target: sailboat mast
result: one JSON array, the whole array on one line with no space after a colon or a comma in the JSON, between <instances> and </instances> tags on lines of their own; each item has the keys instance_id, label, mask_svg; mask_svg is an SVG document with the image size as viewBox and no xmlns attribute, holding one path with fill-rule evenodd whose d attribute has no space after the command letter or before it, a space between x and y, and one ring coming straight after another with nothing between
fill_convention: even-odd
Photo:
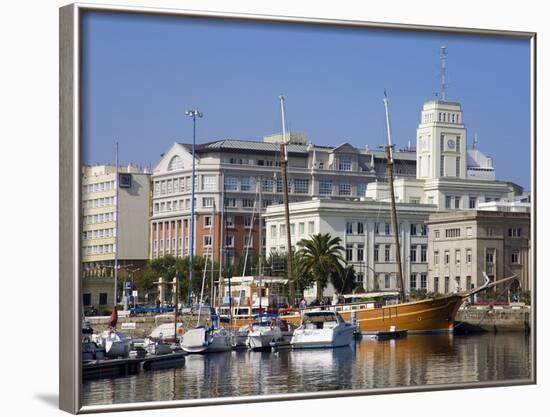
<instances>
[{"instance_id":1,"label":"sailboat mast","mask_svg":"<svg viewBox=\"0 0 550 417\"><path fill-rule=\"evenodd\" d=\"M394 182L393 157L393 147L391 137L391 131L389 110L388 99L385 91L384 94L384 102L388 143L385 147L387 160L387 170L390 184L389 184L391 200L391 214L392 228L395 236L396 254L396 260L398 267L398 279L400 287L400 294L402 302L406 300L402 269L400 243L399 236L399 232L395 199Z\"/></svg>"},{"instance_id":2,"label":"sailboat mast","mask_svg":"<svg viewBox=\"0 0 550 417\"><path fill-rule=\"evenodd\" d=\"M290 222L289 211L288 173L287 171L288 159L287 142L286 127L285 108L284 104L285 98L282 94L280 97L279 95L281 109L282 129L282 141L280 147L280 163L283 186L283 202L285 210L286 235L287 241L287 275L288 279L290 304L294 306L295 291L293 279L292 249L291 244Z\"/></svg>"},{"instance_id":3,"label":"sailboat mast","mask_svg":"<svg viewBox=\"0 0 550 417\"><path fill-rule=\"evenodd\" d=\"M263 233L262 210L262 177L260 177L257 186L259 189L259 230L258 237L259 241L258 243L259 247L258 268L258 273L260 282L259 307L259 311L261 314L262 306L262 284L263 272L262 268L263 268L262 262L263 250Z\"/></svg>"},{"instance_id":4,"label":"sailboat mast","mask_svg":"<svg viewBox=\"0 0 550 417\"><path fill-rule=\"evenodd\" d=\"M118 274L118 252L119 222L119 145L117 140L115 150L115 233L114 256L114 306L116 309L117 301Z\"/></svg>"}]
</instances>

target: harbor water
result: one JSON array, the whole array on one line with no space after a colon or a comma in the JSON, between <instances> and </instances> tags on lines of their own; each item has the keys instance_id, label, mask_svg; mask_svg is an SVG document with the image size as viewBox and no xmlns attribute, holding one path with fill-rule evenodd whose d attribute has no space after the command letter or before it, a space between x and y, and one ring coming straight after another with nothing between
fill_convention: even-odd
<instances>
[{"instance_id":1,"label":"harbor water","mask_svg":"<svg viewBox=\"0 0 550 417\"><path fill-rule=\"evenodd\" d=\"M531 355L530 336L522 333L507 333L489 334L471 335L410 335L402 339L382 341L367 339L354 341L350 347L331 349L301 350L283 350L276 352L255 352L244 350L202 355L187 355L184 366L173 369L143 372L131 376L87 381L83 382L83 405L97 405L151 401L160 401L308 392L317 392L347 389L364 389L494 381L524 380L531 377Z\"/></svg>"}]
</instances>

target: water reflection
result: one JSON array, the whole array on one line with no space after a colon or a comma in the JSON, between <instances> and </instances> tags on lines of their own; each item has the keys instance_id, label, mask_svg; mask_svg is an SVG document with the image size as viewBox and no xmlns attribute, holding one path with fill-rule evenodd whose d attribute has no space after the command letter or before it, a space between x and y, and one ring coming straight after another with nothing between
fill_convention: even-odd
<instances>
[{"instance_id":1,"label":"water reflection","mask_svg":"<svg viewBox=\"0 0 550 417\"><path fill-rule=\"evenodd\" d=\"M426 336L409 336L403 339L383 341L365 339L345 348L310 350L283 350L275 353L240 351L187 356L185 366L177 369L153 371L122 378L88 381L84 383L84 405L164 400L204 398L367 388L375 388L520 379L529 378L531 366L530 339L522 334L508 334L469 336L438 335Z\"/></svg>"}]
</instances>

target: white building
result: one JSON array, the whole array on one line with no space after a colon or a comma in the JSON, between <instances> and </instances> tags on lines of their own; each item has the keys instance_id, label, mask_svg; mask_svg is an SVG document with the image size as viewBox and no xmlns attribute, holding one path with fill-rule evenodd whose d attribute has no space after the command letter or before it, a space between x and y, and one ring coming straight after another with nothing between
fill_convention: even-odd
<instances>
[{"instance_id":1,"label":"white building","mask_svg":"<svg viewBox=\"0 0 550 417\"><path fill-rule=\"evenodd\" d=\"M86 308L94 305L95 309L113 305L115 251L117 251L121 277L128 276L129 270L134 272L143 271L148 255L149 240L148 221L150 214L150 175L140 171L136 166L119 167L120 183L118 197L118 231L116 226L117 210L116 190L115 186L116 176L114 165L83 166L82 175L82 260L83 282L83 304Z\"/></svg>"},{"instance_id":2,"label":"white building","mask_svg":"<svg viewBox=\"0 0 550 417\"><path fill-rule=\"evenodd\" d=\"M314 198L308 201L289 204L291 241L294 248L299 240L319 233L323 234L328 233L333 237L340 237L345 251L343 255L349 265L353 265L357 276L357 283L367 290L394 290L398 288L397 277L397 265L395 257L395 238L391 227L390 204L386 202L374 201L369 199L339 200ZM400 241L402 257L404 261L403 277L405 282L406 291L417 289L427 289L427 281L428 267L427 263L428 239L425 223L436 209L434 205L399 203L397 207L400 230ZM286 252L286 226L283 205L268 207L264 216L266 221L268 253L276 251ZM331 296L335 290L329 286L325 291L325 296ZM314 299L315 292L311 290L311 295Z\"/></svg>"},{"instance_id":3,"label":"white building","mask_svg":"<svg viewBox=\"0 0 550 417\"><path fill-rule=\"evenodd\" d=\"M424 103L417 131L416 147L416 179L396 174L395 189L397 201L404 202L434 204L441 210L458 209L476 209L480 203L495 201L513 201L516 194L521 194L523 190L515 184L496 180L496 175L491 158L483 154L477 147L477 137L471 150L467 146L467 132L460 103L447 101L428 101ZM368 185L367 196L377 200L389 199L388 182L375 182Z\"/></svg>"}]
</instances>

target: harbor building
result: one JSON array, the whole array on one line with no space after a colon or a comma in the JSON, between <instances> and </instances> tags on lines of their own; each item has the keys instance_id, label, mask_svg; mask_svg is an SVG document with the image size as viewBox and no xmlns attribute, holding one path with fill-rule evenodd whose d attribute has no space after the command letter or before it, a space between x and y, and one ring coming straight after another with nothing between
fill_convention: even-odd
<instances>
[{"instance_id":1,"label":"harbor building","mask_svg":"<svg viewBox=\"0 0 550 417\"><path fill-rule=\"evenodd\" d=\"M148 221L150 214L150 175L133 165L119 167L119 179L118 202L116 188L116 167L112 165L83 166L82 176L82 280L83 304L85 308L93 307L97 309L113 307L115 255L118 257L119 297L122 292L123 280L130 279L144 270L145 263L148 259L149 237Z\"/></svg>"},{"instance_id":2,"label":"harbor building","mask_svg":"<svg viewBox=\"0 0 550 417\"><path fill-rule=\"evenodd\" d=\"M431 100L424 103L416 133L416 178L397 174L394 186L397 202L435 204L439 210L461 210L476 209L480 203L496 201L513 201L524 192L521 186L510 182L497 180L496 174L492 159L484 154L478 147L478 138L475 134L471 147L467 146L467 132L461 105L453 101ZM368 185L367 196L377 200L389 199L389 184L385 181L378 181Z\"/></svg>"},{"instance_id":3,"label":"harbor building","mask_svg":"<svg viewBox=\"0 0 550 417\"><path fill-rule=\"evenodd\" d=\"M260 248L259 215L272 205L283 204L283 186L280 173L280 149L281 135L270 135L259 141L233 140L222 140L195 145L195 236L194 253L200 255L213 253L215 262L220 259L220 247L224 248L223 260L231 263L246 251L257 254ZM368 183L385 176L385 156L380 150L359 149L347 143L334 147L309 144L304 134L291 133L288 148L289 162L288 167L290 202L306 201L316 197L340 199L359 198L365 196ZM153 210L150 222L150 242L149 257L156 258L169 254L182 257L188 256L191 206L192 145L175 142L161 158L153 170ZM394 154L399 163L398 175L415 178L415 153L404 150ZM265 228L264 224L261 246L265 254Z\"/></svg>"},{"instance_id":4,"label":"harbor building","mask_svg":"<svg viewBox=\"0 0 550 417\"><path fill-rule=\"evenodd\" d=\"M353 265L356 272L356 283L368 291L385 290L394 290L398 289L397 274L397 265L395 257L395 239L391 224L390 203L366 198L354 201L315 198L308 201L292 203L289 207L291 242L295 250L297 241L310 238L313 234L329 234L333 237L339 237L345 250L342 254L348 265ZM436 213L436 205L402 203L398 203L397 207L402 258L404 262L403 276L407 292L428 288L428 236L426 222L431 214ZM283 205L268 207L264 216L268 233L267 238L267 252L286 252L286 225ZM315 289L306 291L305 296L308 302L315 298ZM324 295L329 297L334 294L334 289L330 284L325 290Z\"/></svg>"},{"instance_id":5,"label":"harbor building","mask_svg":"<svg viewBox=\"0 0 550 417\"><path fill-rule=\"evenodd\" d=\"M487 274L490 280L500 279L516 273L517 279L511 286L512 291L531 290L530 247L530 214L526 212L515 212L467 210L459 211L438 212L431 215L427 223L429 232L429 249L428 288L430 292L439 293L457 292L484 284L483 271Z\"/></svg>"}]
</instances>

